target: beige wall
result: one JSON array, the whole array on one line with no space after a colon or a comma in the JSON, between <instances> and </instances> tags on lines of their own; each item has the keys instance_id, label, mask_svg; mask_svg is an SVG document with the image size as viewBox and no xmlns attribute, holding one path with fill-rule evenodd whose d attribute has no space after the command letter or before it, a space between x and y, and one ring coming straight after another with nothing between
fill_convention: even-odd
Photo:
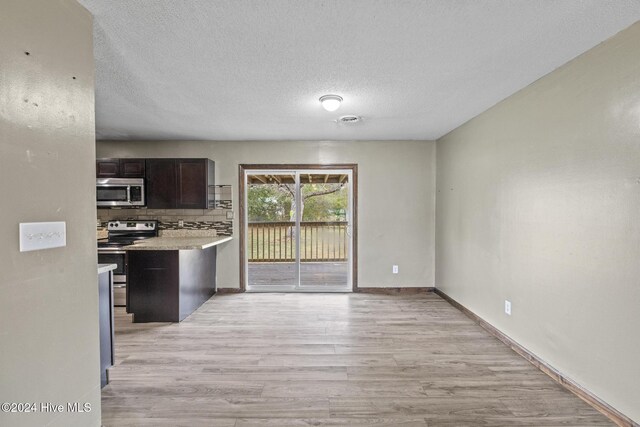
<instances>
[{"instance_id":1,"label":"beige wall","mask_svg":"<svg viewBox=\"0 0 640 427\"><path fill-rule=\"evenodd\" d=\"M437 141L436 286L610 404L640 423L640 24L636 24L516 94ZM504 299L512 300L512 317L504 315Z\"/></svg>"},{"instance_id":2,"label":"beige wall","mask_svg":"<svg viewBox=\"0 0 640 427\"><path fill-rule=\"evenodd\" d=\"M99 352L95 237L94 120L92 21L90 14L73 0L44 1L32 0L9 1L0 0L0 200L0 241L2 245L0 266L0 402L51 402L64 405L68 402L89 402L94 410L86 414L50 413L13 414L0 412L0 426L100 426ZM19 253L18 223L38 221L67 221L67 247Z\"/></svg>"},{"instance_id":3,"label":"beige wall","mask_svg":"<svg viewBox=\"0 0 640 427\"><path fill-rule=\"evenodd\" d=\"M219 248L219 262L218 281L220 287L239 287L238 164L263 163L357 163L359 167L359 287L412 287L433 286L434 281L435 143L427 141L368 141L346 142L251 141L221 142L204 141L182 142L138 142L102 141L97 144L98 157L208 157L216 161L216 184L233 184L233 204L236 217L234 223L234 241ZM392 264L398 264L400 273L392 275Z\"/></svg>"}]
</instances>

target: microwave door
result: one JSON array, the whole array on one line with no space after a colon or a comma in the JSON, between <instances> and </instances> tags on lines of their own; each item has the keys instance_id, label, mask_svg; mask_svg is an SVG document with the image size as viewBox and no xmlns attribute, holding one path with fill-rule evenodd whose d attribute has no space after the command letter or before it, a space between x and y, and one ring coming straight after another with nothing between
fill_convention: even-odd
<instances>
[{"instance_id":1,"label":"microwave door","mask_svg":"<svg viewBox=\"0 0 640 427\"><path fill-rule=\"evenodd\" d=\"M97 198L97 202L120 202L125 203L129 201L129 186L98 186L96 190Z\"/></svg>"}]
</instances>

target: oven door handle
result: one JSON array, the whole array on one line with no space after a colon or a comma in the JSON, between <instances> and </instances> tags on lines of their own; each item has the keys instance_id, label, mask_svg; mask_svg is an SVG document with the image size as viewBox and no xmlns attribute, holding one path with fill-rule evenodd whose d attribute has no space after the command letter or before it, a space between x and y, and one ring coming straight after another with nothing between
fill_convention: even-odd
<instances>
[{"instance_id":1,"label":"oven door handle","mask_svg":"<svg viewBox=\"0 0 640 427\"><path fill-rule=\"evenodd\" d=\"M124 255L126 254L126 251L120 250L106 250L98 249L98 254L102 254L107 255L107 254Z\"/></svg>"}]
</instances>

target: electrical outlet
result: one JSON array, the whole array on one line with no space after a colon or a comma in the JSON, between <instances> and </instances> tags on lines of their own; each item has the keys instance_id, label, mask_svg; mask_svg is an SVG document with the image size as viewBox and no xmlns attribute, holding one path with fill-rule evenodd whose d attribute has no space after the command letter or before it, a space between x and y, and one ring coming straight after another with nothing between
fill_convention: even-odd
<instances>
[{"instance_id":1,"label":"electrical outlet","mask_svg":"<svg viewBox=\"0 0 640 427\"><path fill-rule=\"evenodd\" d=\"M184 226L184 221L183 219L179 219L178 222L178 228L183 228Z\"/></svg>"},{"instance_id":2,"label":"electrical outlet","mask_svg":"<svg viewBox=\"0 0 640 427\"><path fill-rule=\"evenodd\" d=\"M505 300L505 313L510 316L511 314L511 302L507 300Z\"/></svg>"},{"instance_id":3,"label":"electrical outlet","mask_svg":"<svg viewBox=\"0 0 640 427\"><path fill-rule=\"evenodd\" d=\"M399 270L398 265L393 265L392 268L392 273L394 274L398 274L399 272Z\"/></svg>"},{"instance_id":4,"label":"electrical outlet","mask_svg":"<svg viewBox=\"0 0 640 427\"><path fill-rule=\"evenodd\" d=\"M230 210L226 212L226 219L229 220L233 220L234 216L234 212Z\"/></svg>"}]
</instances>

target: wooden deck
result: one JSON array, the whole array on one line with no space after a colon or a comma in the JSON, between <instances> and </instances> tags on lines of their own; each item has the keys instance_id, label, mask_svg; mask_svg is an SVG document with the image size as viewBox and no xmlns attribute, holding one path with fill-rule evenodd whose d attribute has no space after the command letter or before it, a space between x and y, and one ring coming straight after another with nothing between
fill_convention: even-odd
<instances>
[{"instance_id":1,"label":"wooden deck","mask_svg":"<svg viewBox=\"0 0 640 427\"><path fill-rule=\"evenodd\" d=\"M303 262L301 265L301 285L306 286L323 287L321 286L331 287L344 286L348 281L348 262ZM249 286L284 286L293 284L295 281L295 263L289 262L280 262L270 263L260 262L258 263L250 262L248 268L248 282Z\"/></svg>"},{"instance_id":2,"label":"wooden deck","mask_svg":"<svg viewBox=\"0 0 640 427\"><path fill-rule=\"evenodd\" d=\"M608 419L545 375L435 294L404 295L295 293L247 294L216 295L181 323L132 323L122 308L116 308L115 365L110 371L111 382L102 391L102 422L105 427L132 426L300 427L304 426L353 427L570 426L614 426Z\"/></svg>"}]
</instances>

